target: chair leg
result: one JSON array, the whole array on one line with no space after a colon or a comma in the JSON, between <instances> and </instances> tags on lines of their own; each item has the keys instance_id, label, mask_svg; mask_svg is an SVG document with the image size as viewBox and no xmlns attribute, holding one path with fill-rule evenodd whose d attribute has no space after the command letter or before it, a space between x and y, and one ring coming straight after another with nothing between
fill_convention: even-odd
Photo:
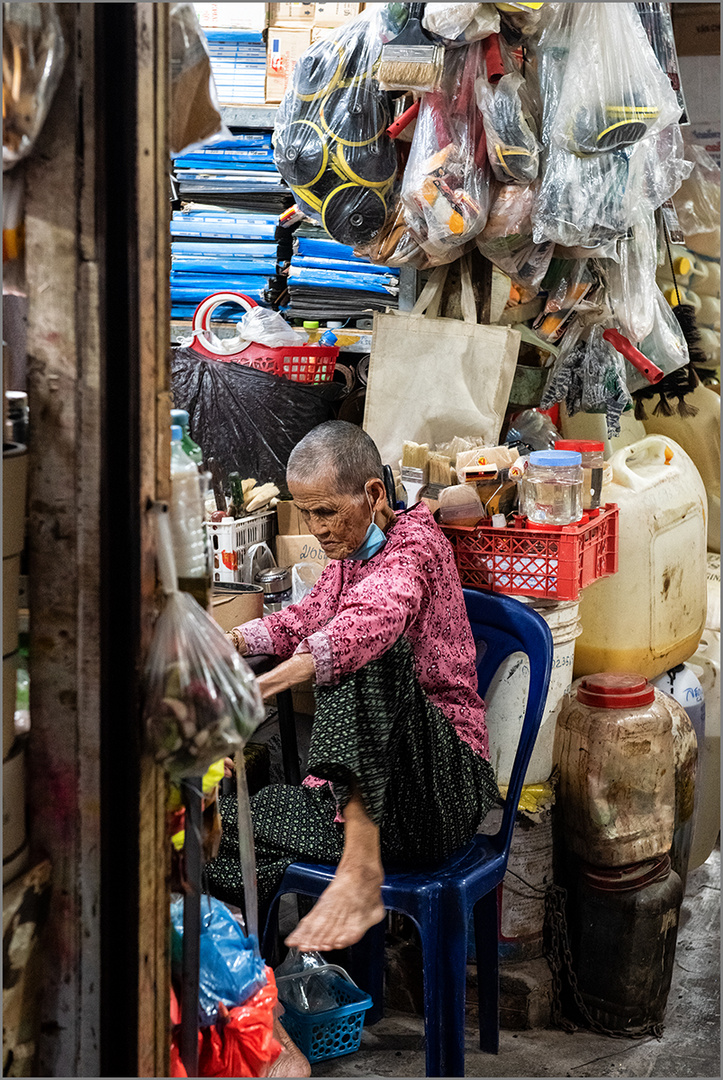
<instances>
[{"instance_id":1,"label":"chair leg","mask_svg":"<svg viewBox=\"0 0 723 1080\"><path fill-rule=\"evenodd\" d=\"M270 958L278 953L278 917L281 894L277 894L270 906L265 925L262 932L261 951L261 955L265 958L267 963L271 962Z\"/></svg>"},{"instance_id":2,"label":"chair leg","mask_svg":"<svg viewBox=\"0 0 723 1080\"><path fill-rule=\"evenodd\" d=\"M459 911L456 904L446 911L444 903L439 903L433 916L420 925L423 955L426 1050L426 1076L431 1077L464 1077L465 1043L465 1010L467 942L465 913Z\"/></svg>"},{"instance_id":3,"label":"chair leg","mask_svg":"<svg viewBox=\"0 0 723 1080\"><path fill-rule=\"evenodd\" d=\"M498 888L494 888L477 902L474 911L475 943L476 943L480 1046L482 1051L496 1055L499 1050L499 995Z\"/></svg>"},{"instance_id":4,"label":"chair leg","mask_svg":"<svg viewBox=\"0 0 723 1080\"><path fill-rule=\"evenodd\" d=\"M371 928L357 945L351 948L351 975L358 986L372 997L373 1005L365 1014L365 1026L371 1026L383 1018L384 1004L384 955L386 919Z\"/></svg>"}]
</instances>

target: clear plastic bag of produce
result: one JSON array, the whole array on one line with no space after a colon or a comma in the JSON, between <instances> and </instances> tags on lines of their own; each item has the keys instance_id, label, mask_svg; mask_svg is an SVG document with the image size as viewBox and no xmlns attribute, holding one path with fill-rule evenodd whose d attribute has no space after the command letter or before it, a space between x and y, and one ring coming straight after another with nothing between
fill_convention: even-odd
<instances>
[{"instance_id":1,"label":"clear plastic bag of produce","mask_svg":"<svg viewBox=\"0 0 723 1080\"><path fill-rule=\"evenodd\" d=\"M500 15L493 4L471 3L452 4L442 3L426 3L422 24L426 30L442 39L446 46L462 45L485 38L494 33L498 33L500 28Z\"/></svg>"},{"instance_id":2,"label":"clear plastic bag of produce","mask_svg":"<svg viewBox=\"0 0 723 1080\"><path fill-rule=\"evenodd\" d=\"M681 108L670 82L655 56L634 5L622 3L581 3L568 5L573 10L559 17L569 21L569 52L560 84L558 104L550 125L550 135L553 142L571 153L580 155L603 154L630 146L660 131L679 119Z\"/></svg>"},{"instance_id":3,"label":"clear plastic bag of produce","mask_svg":"<svg viewBox=\"0 0 723 1080\"><path fill-rule=\"evenodd\" d=\"M259 956L257 943L253 937L247 936L226 905L214 897L204 895L201 900L200 962L199 985L199 1019L202 1027L213 1024L218 1019L220 1003L228 1009L242 1005L266 985L267 979L264 962ZM173 933L173 960L178 968L183 936L183 898L171 902L170 908Z\"/></svg>"},{"instance_id":4,"label":"clear plastic bag of produce","mask_svg":"<svg viewBox=\"0 0 723 1080\"><path fill-rule=\"evenodd\" d=\"M632 407L632 398L627 386L625 361L613 346L602 336L609 323L596 323L587 327L578 320L567 331L544 392L540 407L547 410L564 399L569 417L580 411L588 413L605 413L608 438L620 435L620 417L623 411Z\"/></svg>"},{"instance_id":5,"label":"clear plastic bag of produce","mask_svg":"<svg viewBox=\"0 0 723 1080\"><path fill-rule=\"evenodd\" d=\"M30 153L42 128L62 74L67 49L56 3L3 3L3 171L7 170Z\"/></svg>"},{"instance_id":6,"label":"clear plastic bag of produce","mask_svg":"<svg viewBox=\"0 0 723 1080\"><path fill-rule=\"evenodd\" d=\"M657 230L654 215L650 213L641 217L633 228L631 237L618 242L619 261L607 260L599 264L606 285L606 300L618 328L634 344L640 342L652 332L656 317Z\"/></svg>"},{"instance_id":7,"label":"clear plastic bag of produce","mask_svg":"<svg viewBox=\"0 0 723 1080\"><path fill-rule=\"evenodd\" d=\"M475 86L477 104L482 113L489 161L497 181L505 183L529 184L537 178L539 167L539 148L536 135L537 123L533 101L526 81L508 49L498 46L499 38L489 40L485 53L485 72L477 80Z\"/></svg>"},{"instance_id":8,"label":"clear plastic bag of produce","mask_svg":"<svg viewBox=\"0 0 723 1080\"><path fill-rule=\"evenodd\" d=\"M711 232L720 227L720 195L721 173L720 168L702 145L686 141L685 146L685 158L692 166L692 170L673 197L673 200L681 228L686 236L701 233Z\"/></svg>"},{"instance_id":9,"label":"clear plastic bag of produce","mask_svg":"<svg viewBox=\"0 0 723 1080\"><path fill-rule=\"evenodd\" d=\"M392 119L390 94L380 88L377 73L382 45L394 37L403 24L404 14L393 11L400 4L370 8L340 28L335 34L316 40L297 62L290 85L279 108L274 133L274 156L279 172L292 189L298 205L313 220L322 225L334 240L352 246L368 243L380 232L387 218L391 193L397 172L397 149L386 131Z\"/></svg>"},{"instance_id":10,"label":"clear plastic bag of produce","mask_svg":"<svg viewBox=\"0 0 723 1080\"><path fill-rule=\"evenodd\" d=\"M160 512L156 515L160 577L166 597L165 605L155 625L146 672L145 720L148 740L156 761L163 765L172 780L201 775L215 762L243 747L265 714L255 677L218 625L190 594L178 590L168 514Z\"/></svg>"},{"instance_id":11,"label":"clear plastic bag of produce","mask_svg":"<svg viewBox=\"0 0 723 1080\"><path fill-rule=\"evenodd\" d=\"M200 26L192 3L175 3L170 7L170 45L171 101L169 137L172 157L187 154L212 142L233 137L222 121L206 38Z\"/></svg>"},{"instance_id":12,"label":"clear plastic bag of produce","mask_svg":"<svg viewBox=\"0 0 723 1080\"><path fill-rule=\"evenodd\" d=\"M490 197L489 171L481 116L474 95L474 84L482 62L484 42L476 42L464 49L447 50L440 91L424 95L402 183L401 197L407 223L417 241L431 258L441 263L447 262L450 250L460 255L464 247L482 231L487 219Z\"/></svg>"},{"instance_id":13,"label":"clear plastic bag of produce","mask_svg":"<svg viewBox=\"0 0 723 1080\"><path fill-rule=\"evenodd\" d=\"M516 283L530 289L536 289L544 278L553 255L554 245L549 240L538 244L533 241L531 215L537 190L534 185L496 184L493 188L492 200L486 225L476 242L481 253Z\"/></svg>"}]
</instances>

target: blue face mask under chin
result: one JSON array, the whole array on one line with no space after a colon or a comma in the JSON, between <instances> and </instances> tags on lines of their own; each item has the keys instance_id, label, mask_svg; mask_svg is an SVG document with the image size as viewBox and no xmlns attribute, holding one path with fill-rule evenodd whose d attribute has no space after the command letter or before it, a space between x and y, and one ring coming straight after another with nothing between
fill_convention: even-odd
<instances>
[{"instance_id":1,"label":"blue face mask under chin","mask_svg":"<svg viewBox=\"0 0 723 1080\"><path fill-rule=\"evenodd\" d=\"M370 559L384 547L387 541L387 537L380 527L375 523L372 515L372 520L369 526L362 542L357 549L348 556L349 559L361 561ZM371 504L371 500L369 500L370 509L373 516L373 509ZM369 499L368 492L366 497Z\"/></svg>"}]
</instances>

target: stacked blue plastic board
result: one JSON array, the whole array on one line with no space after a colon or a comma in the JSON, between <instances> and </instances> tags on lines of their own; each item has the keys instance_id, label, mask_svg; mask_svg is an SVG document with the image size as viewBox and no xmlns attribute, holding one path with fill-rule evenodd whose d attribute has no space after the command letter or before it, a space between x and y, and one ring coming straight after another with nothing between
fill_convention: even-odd
<instances>
[{"instance_id":1,"label":"stacked blue plastic board","mask_svg":"<svg viewBox=\"0 0 723 1080\"><path fill-rule=\"evenodd\" d=\"M323 230L304 223L295 235L290 263L284 269L287 279L288 297L282 299L282 310L290 317L343 319L367 315L371 311L398 307L399 269L374 265L367 260L356 256L352 248L332 240Z\"/></svg>"},{"instance_id":2,"label":"stacked blue plastic board","mask_svg":"<svg viewBox=\"0 0 723 1080\"><path fill-rule=\"evenodd\" d=\"M260 303L268 302L270 288L277 270L277 218L275 214L260 214L207 206L191 206L173 213L171 223L171 298L173 319L190 319L199 303L213 292L229 290L241 292ZM213 318L234 321L242 316L244 311L233 305L218 309Z\"/></svg>"},{"instance_id":3,"label":"stacked blue plastic board","mask_svg":"<svg viewBox=\"0 0 723 1080\"><path fill-rule=\"evenodd\" d=\"M249 209L279 213L293 202L290 191L278 172L274 163L270 132L254 131L240 131L229 140L213 143L196 151L174 159L174 170L181 200L208 203L240 209Z\"/></svg>"},{"instance_id":4,"label":"stacked blue plastic board","mask_svg":"<svg viewBox=\"0 0 723 1080\"><path fill-rule=\"evenodd\" d=\"M205 34L208 44L212 69L220 103L225 104L265 104L266 49L261 32L232 29L215 29L205 28Z\"/></svg>"}]
</instances>

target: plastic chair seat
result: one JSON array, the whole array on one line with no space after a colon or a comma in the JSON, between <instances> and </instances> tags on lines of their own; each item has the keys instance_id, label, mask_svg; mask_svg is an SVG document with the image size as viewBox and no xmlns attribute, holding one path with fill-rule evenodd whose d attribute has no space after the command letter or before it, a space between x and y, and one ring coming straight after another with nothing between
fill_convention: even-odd
<instances>
[{"instance_id":1,"label":"plastic chair seat","mask_svg":"<svg viewBox=\"0 0 723 1080\"><path fill-rule=\"evenodd\" d=\"M467 929L473 916L477 954L480 1048L489 1053L499 1052L499 983L498 960L499 892L506 869L517 807L524 778L544 710L551 669L553 646L549 627L537 613L512 598L467 590L463 591L475 641L487 644L477 661L479 691L483 698L501 661L516 651L527 653L530 671L528 699L500 829L493 835L477 834L470 844L434 867L419 869L386 867L382 898L385 908L406 914L418 927L422 944L427 1076L464 1076L465 1001L467 960ZM352 974L359 986L372 995L374 1006L367 1015L368 1025L382 1016L384 922L372 928L352 951ZM337 867L295 862L287 870L270 911L264 935L263 951L266 956L276 927L279 898L287 892L319 897L332 879Z\"/></svg>"}]
</instances>

